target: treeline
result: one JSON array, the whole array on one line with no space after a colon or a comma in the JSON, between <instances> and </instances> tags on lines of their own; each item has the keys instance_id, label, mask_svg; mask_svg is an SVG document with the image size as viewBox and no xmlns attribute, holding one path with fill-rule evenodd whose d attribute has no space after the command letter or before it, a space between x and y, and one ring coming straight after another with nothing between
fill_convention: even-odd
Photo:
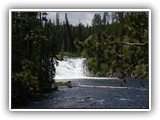
<instances>
[{"instance_id":1,"label":"treeline","mask_svg":"<svg viewBox=\"0 0 160 120\"><path fill-rule=\"evenodd\" d=\"M149 53L148 44L148 12L104 12L102 15L97 13L93 17L91 26L87 25L86 26L81 23L75 26L71 25L69 22L67 14L66 13L64 17L65 19L62 23L59 16L60 12L56 14L56 19L57 20L53 21L46 19L48 13L44 12L12 12L12 80L12 103L13 107L19 104L23 104L27 98L33 95L37 92L43 92L50 89L54 82L55 70L55 65L57 65L56 59L63 59L64 54L65 55L81 57L80 56L87 58L87 65L92 76L115 76L119 77L123 79L126 77L133 77L137 76L143 78L148 78L148 51Z\"/></svg>"}]
</instances>

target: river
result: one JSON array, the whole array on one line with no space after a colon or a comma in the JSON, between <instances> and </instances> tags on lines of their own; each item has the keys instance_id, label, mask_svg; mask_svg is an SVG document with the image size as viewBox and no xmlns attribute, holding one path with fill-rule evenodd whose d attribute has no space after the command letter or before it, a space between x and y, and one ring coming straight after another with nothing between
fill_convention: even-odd
<instances>
[{"instance_id":1,"label":"river","mask_svg":"<svg viewBox=\"0 0 160 120\"><path fill-rule=\"evenodd\" d=\"M75 59L67 58L62 61L59 61L59 65L56 68L56 75L55 80L58 81L71 81L72 84L72 88L66 87L68 86L59 87L57 91L46 93L41 95L34 98L30 101L27 102L29 103L22 108L27 109L148 109L149 107L149 86L147 81L143 82L143 86L140 80L137 80L127 79L127 83L122 86L121 85L121 81L117 78L101 78L87 77L88 73L89 74L87 69L85 65L85 58L79 58Z\"/></svg>"}]
</instances>

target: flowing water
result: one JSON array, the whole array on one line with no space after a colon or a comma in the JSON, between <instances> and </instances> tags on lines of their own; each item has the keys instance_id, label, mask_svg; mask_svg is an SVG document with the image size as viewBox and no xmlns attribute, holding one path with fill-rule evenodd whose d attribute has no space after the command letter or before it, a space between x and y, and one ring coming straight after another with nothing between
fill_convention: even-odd
<instances>
[{"instance_id":1,"label":"flowing water","mask_svg":"<svg viewBox=\"0 0 160 120\"><path fill-rule=\"evenodd\" d=\"M37 109L63 109L68 108L72 109L76 108L80 109L83 108L83 109L87 108L93 109L97 108L102 109L148 109L149 107L149 91L148 82L143 83L143 87L142 85L140 81L141 80L133 80L127 79L127 83L123 86L121 86L121 81L117 78L110 78L102 77L104 78L94 77L88 77L89 73L87 68L85 64L86 60L85 58L66 58L62 61L58 61L58 66L56 66L56 73L55 80L58 81L71 81L72 85L72 88L68 88L67 86L61 87L58 88L58 91L51 92L43 94L29 102L24 108Z\"/></svg>"},{"instance_id":2,"label":"flowing water","mask_svg":"<svg viewBox=\"0 0 160 120\"><path fill-rule=\"evenodd\" d=\"M79 78L83 78L87 77L88 73L89 75L87 68L85 64L86 58L74 58L76 59L70 58L64 58L64 60L62 61L58 61L58 66L56 66L56 74L55 79L72 79Z\"/></svg>"}]
</instances>

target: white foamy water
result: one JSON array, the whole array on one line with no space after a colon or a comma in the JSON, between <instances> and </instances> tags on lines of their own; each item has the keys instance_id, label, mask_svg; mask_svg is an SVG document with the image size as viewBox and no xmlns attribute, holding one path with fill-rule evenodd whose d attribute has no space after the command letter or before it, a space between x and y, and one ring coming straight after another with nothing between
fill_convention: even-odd
<instances>
[{"instance_id":1,"label":"white foamy water","mask_svg":"<svg viewBox=\"0 0 160 120\"><path fill-rule=\"evenodd\" d=\"M116 77L92 77L88 76L90 75L86 65L86 58L64 58L64 60L63 61L59 61L58 59L58 65L54 67L56 68L55 80L59 80L58 81L60 80L65 81L69 79L69 80L80 79L95 79L106 80L119 79Z\"/></svg>"},{"instance_id":2,"label":"white foamy water","mask_svg":"<svg viewBox=\"0 0 160 120\"><path fill-rule=\"evenodd\" d=\"M56 72L55 79L61 79L76 78L82 78L87 77L88 73L88 72L87 68L85 64L86 58L66 58L62 61L58 61L58 66L54 66L56 67Z\"/></svg>"}]
</instances>

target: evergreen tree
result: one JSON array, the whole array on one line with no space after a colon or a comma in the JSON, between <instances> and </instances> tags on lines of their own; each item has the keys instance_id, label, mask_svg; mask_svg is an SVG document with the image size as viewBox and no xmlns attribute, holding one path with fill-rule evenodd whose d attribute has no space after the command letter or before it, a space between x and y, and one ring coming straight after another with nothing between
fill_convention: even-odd
<instances>
[{"instance_id":1,"label":"evergreen tree","mask_svg":"<svg viewBox=\"0 0 160 120\"><path fill-rule=\"evenodd\" d=\"M16 107L19 105L24 103L30 96L35 94L37 90L38 91L42 92L51 88L52 83L54 82L53 77L54 79L54 73L55 71L53 58L55 62L55 53L49 48L53 48L53 39L50 39L50 37L46 35L45 30L47 26L47 22L45 18L46 17L46 13L36 12L12 12L12 82L12 93L12 107ZM44 25L43 26L44 21L46 21Z\"/></svg>"},{"instance_id":2,"label":"evergreen tree","mask_svg":"<svg viewBox=\"0 0 160 120\"><path fill-rule=\"evenodd\" d=\"M68 20L67 13L65 13L65 17L67 30L69 39L68 40L68 48L69 52L74 52L75 50L74 41L72 33L72 30Z\"/></svg>"},{"instance_id":3,"label":"evergreen tree","mask_svg":"<svg viewBox=\"0 0 160 120\"><path fill-rule=\"evenodd\" d=\"M112 12L112 23L103 28L103 33L102 33L101 29L97 29L96 34L85 41L85 44L87 56L89 60L88 61L88 65L89 69L94 75L99 76L115 76L119 77L123 79L127 77L128 76L137 76L143 78L148 78L148 12ZM94 29L96 25L100 25L100 21L99 23L97 19L100 18L99 15L95 14L92 21L92 26ZM101 42L99 38L100 38L98 33L99 33L103 34L101 38L103 42ZM103 17L102 21L105 21L104 16Z\"/></svg>"}]
</instances>

